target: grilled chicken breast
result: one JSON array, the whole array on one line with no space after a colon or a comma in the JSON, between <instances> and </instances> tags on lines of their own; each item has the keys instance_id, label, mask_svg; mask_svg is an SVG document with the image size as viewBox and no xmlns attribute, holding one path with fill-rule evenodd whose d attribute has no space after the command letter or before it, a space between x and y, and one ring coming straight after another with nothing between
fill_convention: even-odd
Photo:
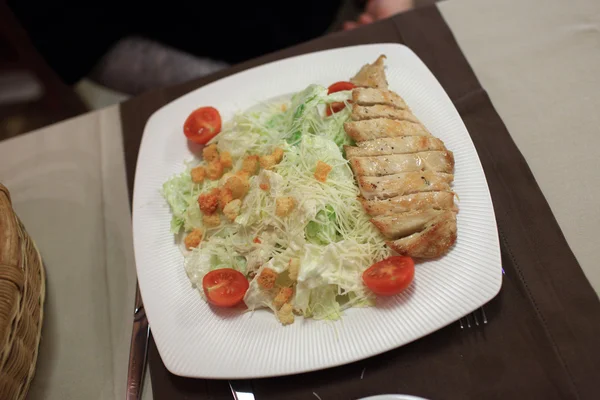
<instances>
[{"instance_id":1,"label":"grilled chicken breast","mask_svg":"<svg viewBox=\"0 0 600 400\"><path fill-rule=\"evenodd\" d=\"M445 210L451 210L456 211L456 207L454 204L454 192L449 192L432 191L434 192L421 192L389 198L384 200L368 200L363 198L359 198L366 212L372 216L377 216L385 214L396 214L414 210L425 209L429 208Z\"/></svg>"},{"instance_id":2,"label":"grilled chicken breast","mask_svg":"<svg viewBox=\"0 0 600 400\"><path fill-rule=\"evenodd\" d=\"M356 157L373 156L395 154L413 153L426 151L447 150L444 144L440 139L429 136L401 136L401 137L374 139L357 143L357 147L351 146L344 146L347 158Z\"/></svg>"},{"instance_id":3,"label":"grilled chicken breast","mask_svg":"<svg viewBox=\"0 0 600 400\"><path fill-rule=\"evenodd\" d=\"M364 65L354 77L349 80L358 87L369 87L374 88L387 89L388 85L384 70L384 65L385 55L381 55L373 64L368 64Z\"/></svg>"},{"instance_id":4,"label":"grilled chicken breast","mask_svg":"<svg viewBox=\"0 0 600 400\"><path fill-rule=\"evenodd\" d=\"M357 178L362 196L366 199L373 199L375 198L384 199L402 195L420 192L437 191L450 191L450 184L453 180L453 175L444 173L427 171L423 172L406 172L380 177L360 176Z\"/></svg>"},{"instance_id":5,"label":"grilled chicken breast","mask_svg":"<svg viewBox=\"0 0 600 400\"><path fill-rule=\"evenodd\" d=\"M447 211L430 208L410 211L403 213L377 216L370 221L381 231L381 233L389 239L398 239L423 230L429 222L439 215Z\"/></svg>"},{"instance_id":6,"label":"grilled chicken breast","mask_svg":"<svg viewBox=\"0 0 600 400\"><path fill-rule=\"evenodd\" d=\"M433 151L431 152L425 152L406 154L387 155L368 157L355 157L349 158L351 166L355 174L361 176L381 176L394 174L402 172L419 171L423 171L427 170L432 171L448 173L452 173L454 169L454 158L452 152L448 151Z\"/></svg>"},{"instance_id":7,"label":"grilled chicken breast","mask_svg":"<svg viewBox=\"0 0 600 400\"><path fill-rule=\"evenodd\" d=\"M347 122L344 125L344 129L349 136L357 142L388 137L415 136L431 136L431 134L422 124L414 122L402 120L395 120L380 118L366 120Z\"/></svg>"},{"instance_id":8,"label":"grilled chicken breast","mask_svg":"<svg viewBox=\"0 0 600 400\"><path fill-rule=\"evenodd\" d=\"M367 88L357 87L352 92L352 98L354 103L363 106L382 105L386 105L401 109L409 109L402 97L391 91L384 89Z\"/></svg>"},{"instance_id":9,"label":"grilled chicken breast","mask_svg":"<svg viewBox=\"0 0 600 400\"><path fill-rule=\"evenodd\" d=\"M456 242L457 234L456 213L451 211L447 211L431 220L423 230L397 240L386 242L388 246L401 255L405 255L420 258L435 258L444 254Z\"/></svg>"},{"instance_id":10,"label":"grilled chicken breast","mask_svg":"<svg viewBox=\"0 0 600 400\"><path fill-rule=\"evenodd\" d=\"M357 121L378 118L384 118L396 120L404 120L419 123L418 119L410 110L400 109L385 105L380 105L366 106L354 105L352 110L351 119Z\"/></svg>"},{"instance_id":11,"label":"grilled chicken breast","mask_svg":"<svg viewBox=\"0 0 600 400\"><path fill-rule=\"evenodd\" d=\"M362 197L359 197L366 212L373 217L371 221L388 240L387 245L400 254L420 258L431 258L441 256L455 243L457 235L456 208L450 185L454 178L454 157L441 140L432 136L425 126L412 113L402 97L387 89L382 56L375 63L365 65L351 81L358 86L352 92L352 121L344 123L345 132L356 142L356 146L344 146L345 153L357 180Z\"/></svg>"}]
</instances>

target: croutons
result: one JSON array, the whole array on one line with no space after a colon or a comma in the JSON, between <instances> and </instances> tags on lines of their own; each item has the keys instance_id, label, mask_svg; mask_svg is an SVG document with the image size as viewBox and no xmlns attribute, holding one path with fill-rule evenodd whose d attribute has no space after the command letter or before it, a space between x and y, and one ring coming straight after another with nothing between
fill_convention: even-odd
<instances>
[{"instance_id":1,"label":"croutons","mask_svg":"<svg viewBox=\"0 0 600 400\"><path fill-rule=\"evenodd\" d=\"M243 179L242 177L233 175L232 177L228 178L225 184L225 188L231 189L230 190L234 199L242 199L247 193L249 189L249 183L247 179Z\"/></svg>"},{"instance_id":2,"label":"croutons","mask_svg":"<svg viewBox=\"0 0 600 400\"><path fill-rule=\"evenodd\" d=\"M277 311L276 315L281 324L284 325L292 324L294 321L293 307L290 303L286 303Z\"/></svg>"},{"instance_id":3,"label":"croutons","mask_svg":"<svg viewBox=\"0 0 600 400\"><path fill-rule=\"evenodd\" d=\"M241 209L241 205L242 203L240 199L235 199L228 203L227 203L223 209L223 213L227 218L229 221L233 222L235 219L240 213Z\"/></svg>"},{"instance_id":4,"label":"croutons","mask_svg":"<svg viewBox=\"0 0 600 400\"><path fill-rule=\"evenodd\" d=\"M276 163L278 164L282 161L284 154L284 150L278 147L274 149L272 154L275 158Z\"/></svg>"},{"instance_id":5,"label":"croutons","mask_svg":"<svg viewBox=\"0 0 600 400\"><path fill-rule=\"evenodd\" d=\"M206 227L216 227L220 225L221 223L221 219L218 213L213 213L215 214L207 215L203 215L203 222Z\"/></svg>"},{"instance_id":6,"label":"croutons","mask_svg":"<svg viewBox=\"0 0 600 400\"><path fill-rule=\"evenodd\" d=\"M260 156L259 160L261 167L266 170L272 170L274 166L278 164L282 161L284 153L283 149L278 147L273 150L271 155Z\"/></svg>"},{"instance_id":7,"label":"croutons","mask_svg":"<svg viewBox=\"0 0 600 400\"><path fill-rule=\"evenodd\" d=\"M217 187L209 193L204 193L199 195L198 200L199 207L203 214L207 215L211 215L217 210L219 202L219 197L220 191Z\"/></svg>"},{"instance_id":8,"label":"croutons","mask_svg":"<svg viewBox=\"0 0 600 400\"><path fill-rule=\"evenodd\" d=\"M264 155L266 156L261 156L259 160L260 164L261 167L266 170L270 170L277 164L275 156L271 155Z\"/></svg>"},{"instance_id":9,"label":"croutons","mask_svg":"<svg viewBox=\"0 0 600 400\"><path fill-rule=\"evenodd\" d=\"M282 217L284 217L290 214L293 210L295 206L295 201L293 197L280 197L276 199L276 209L275 211L277 216Z\"/></svg>"},{"instance_id":10,"label":"croutons","mask_svg":"<svg viewBox=\"0 0 600 400\"><path fill-rule=\"evenodd\" d=\"M244 180L249 180L250 174L248 171L242 170L240 170L236 172L234 176L237 176L243 179Z\"/></svg>"},{"instance_id":11,"label":"croutons","mask_svg":"<svg viewBox=\"0 0 600 400\"><path fill-rule=\"evenodd\" d=\"M256 155L250 155L252 156L248 156L243 160L241 170L249 173L249 175L254 175L257 171L258 167L258 163L259 157Z\"/></svg>"},{"instance_id":12,"label":"croutons","mask_svg":"<svg viewBox=\"0 0 600 400\"><path fill-rule=\"evenodd\" d=\"M232 158L230 153L228 152L223 152L221 153L220 154L220 161L224 168L231 168L232 166Z\"/></svg>"},{"instance_id":13,"label":"croutons","mask_svg":"<svg viewBox=\"0 0 600 400\"><path fill-rule=\"evenodd\" d=\"M291 258L288 266L288 270L289 278L293 281L297 281L298 277L300 264L300 260L297 258Z\"/></svg>"},{"instance_id":14,"label":"croutons","mask_svg":"<svg viewBox=\"0 0 600 400\"><path fill-rule=\"evenodd\" d=\"M279 290L278 294L274 297L273 303L277 309L278 308L279 308L289 301L293 294L293 288L289 287L284 287Z\"/></svg>"},{"instance_id":15,"label":"croutons","mask_svg":"<svg viewBox=\"0 0 600 400\"><path fill-rule=\"evenodd\" d=\"M188 250L198 247L203 238L202 231L199 229L195 229L187 235L186 236L184 240L185 245Z\"/></svg>"},{"instance_id":16,"label":"croutons","mask_svg":"<svg viewBox=\"0 0 600 400\"><path fill-rule=\"evenodd\" d=\"M231 189L225 187L220 190L219 201L219 210L223 210L226 205L233 200L233 197Z\"/></svg>"},{"instance_id":17,"label":"croutons","mask_svg":"<svg viewBox=\"0 0 600 400\"><path fill-rule=\"evenodd\" d=\"M314 174L315 179L316 179L321 182L325 183L328 175L332 169L332 166L319 160L317 163Z\"/></svg>"},{"instance_id":18,"label":"croutons","mask_svg":"<svg viewBox=\"0 0 600 400\"><path fill-rule=\"evenodd\" d=\"M194 183L201 183L203 182L205 178L206 172L205 168L202 166L197 166L191 170L191 178Z\"/></svg>"},{"instance_id":19,"label":"croutons","mask_svg":"<svg viewBox=\"0 0 600 400\"><path fill-rule=\"evenodd\" d=\"M211 180L216 180L220 179L223 174L224 168L223 169L223 164L220 162L218 158L217 159L210 162L208 164L206 168L206 177Z\"/></svg>"},{"instance_id":20,"label":"croutons","mask_svg":"<svg viewBox=\"0 0 600 400\"><path fill-rule=\"evenodd\" d=\"M211 144L211 145L204 147L203 152L202 150L203 155L203 159L208 163L212 162L213 161L219 160L219 153L216 144Z\"/></svg>"},{"instance_id":21,"label":"croutons","mask_svg":"<svg viewBox=\"0 0 600 400\"><path fill-rule=\"evenodd\" d=\"M264 268L263 270L258 277L254 278L258 280L258 285L265 289L270 289L274 287L278 274L277 272L269 268Z\"/></svg>"}]
</instances>

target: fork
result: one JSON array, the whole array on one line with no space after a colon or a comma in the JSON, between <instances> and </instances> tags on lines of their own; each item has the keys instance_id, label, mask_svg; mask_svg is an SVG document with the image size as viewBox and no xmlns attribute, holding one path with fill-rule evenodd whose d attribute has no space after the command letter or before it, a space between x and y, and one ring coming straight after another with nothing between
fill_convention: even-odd
<instances>
[{"instance_id":1,"label":"fork","mask_svg":"<svg viewBox=\"0 0 600 400\"><path fill-rule=\"evenodd\" d=\"M460 327L461 329L470 328L477 326L484 325L488 323L487 317L484 310L483 306L464 317L459 320ZM478 314L480 314L481 322L479 321ZM471 322L473 319L473 323Z\"/></svg>"},{"instance_id":2,"label":"fork","mask_svg":"<svg viewBox=\"0 0 600 400\"><path fill-rule=\"evenodd\" d=\"M479 318L478 320L477 316L477 312L479 311L482 320L481 324L482 326L488 323L487 317L483 306L462 318L459 319L460 328L462 329L480 326ZM501 266L502 275L505 275L505 270ZM471 324L471 319L473 320L473 324Z\"/></svg>"}]
</instances>

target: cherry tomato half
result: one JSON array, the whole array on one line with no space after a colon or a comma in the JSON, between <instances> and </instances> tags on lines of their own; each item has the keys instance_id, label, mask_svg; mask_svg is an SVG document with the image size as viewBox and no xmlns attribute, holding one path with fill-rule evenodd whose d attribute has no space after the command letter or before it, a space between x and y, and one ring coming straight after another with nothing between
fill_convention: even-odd
<instances>
[{"instance_id":1,"label":"cherry tomato half","mask_svg":"<svg viewBox=\"0 0 600 400\"><path fill-rule=\"evenodd\" d=\"M341 81L333 84L329 86L328 90L328 94L330 94L341 91L354 89L356 87L353 83L345 81Z\"/></svg>"},{"instance_id":2,"label":"cherry tomato half","mask_svg":"<svg viewBox=\"0 0 600 400\"><path fill-rule=\"evenodd\" d=\"M326 108L326 116L330 116L344 109L346 105L345 104L344 102L334 102L329 104L328 104Z\"/></svg>"},{"instance_id":3,"label":"cherry tomato half","mask_svg":"<svg viewBox=\"0 0 600 400\"><path fill-rule=\"evenodd\" d=\"M220 132L222 123L220 114L214 107L201 107L192 112L185 121L183 129L186 137L193 142L201 144L205 144Z\"/></svg>"},{"instance_id":4,"label":"cherry tomato half","mask_svg":"<svg viewBox=\"0 0 600 400\"><path fill-rule=\"evenodd\" d=\"M408 287L413 280L415 271L414 262L411 257L399 256L393 256L376 263L364 271L362 278L365 285L377 295L388 296L397 294Z\"/></svg>"},{"instance_id":5,"label":"cherry tomato half","mask_svg":"<svg viewBox=\"0 0 600 400\"><path fill-rule=\"evenodd\" d=\"M224 307L232 307L240 303L249 287L249 283L247 279L242 273L230 268L224 268L211 271L204 276L202 283L203 289L209 302L215 306Z\"/></svg>"}]
</instances>

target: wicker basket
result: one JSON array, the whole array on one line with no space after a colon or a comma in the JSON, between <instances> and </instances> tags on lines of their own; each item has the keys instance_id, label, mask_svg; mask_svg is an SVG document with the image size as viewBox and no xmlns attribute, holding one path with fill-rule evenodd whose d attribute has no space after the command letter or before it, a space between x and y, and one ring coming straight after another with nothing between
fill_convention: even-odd
<instances>
[{"instance_id":1,"label":"wicker basket","mask_svg":"<svg viewBox=\"0 0 600 400\"><path fill-rule=\"evenodd\" d=\"M35 369L41 332L45 294L45 280L43 264L39 252L12 208L8 190L0 183L0 400L22 399L26 397Z\"/></svg>"}]
</instances>

